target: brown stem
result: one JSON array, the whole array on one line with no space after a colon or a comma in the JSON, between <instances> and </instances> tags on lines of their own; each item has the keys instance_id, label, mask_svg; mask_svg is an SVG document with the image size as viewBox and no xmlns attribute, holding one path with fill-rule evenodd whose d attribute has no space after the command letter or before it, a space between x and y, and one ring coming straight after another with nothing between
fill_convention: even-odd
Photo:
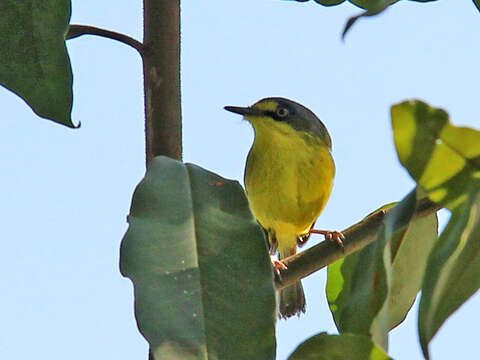
<instances>
[{"instance_id":1,"label":"brown stem","mask_svg":"<svg viewBox=\"0 0 480 360\"><path fill-rule=\"evenodd\" d=\"M182 131L180 93L180 0L144 0L144 43L148 48L143 57L145 98L146 144L146 158L147 168L154 156L162 155L181 160L182 156Z\"/></svg>"},{"instance_id":2,"label":"brown stem","mask_svg":"<svg viewBox=\"0 0 480 360\"><path fill-rule=\"evenodd\" d=\"M380 229L384 216L394 208L392 208L371 214L361 221L342 231L345 237L343 250L336 242L330 241L324 241L309 249L281 260L288 268L281 272L281 281L276 278L276 285L277 289L281 289L290 285L347 255L359 250L377 239L377 234ZM419 203L414 217L423 217L438 211L442 207L426 199L422 199ZM403 226L407 226L406 222Z\"/></svg>"},{"instance_id":3,"label":"brown stem","mask_svg":"<svg viewBox=\"0 0 480 360\"><path fill-rule=\"evenodd\" d=\"M75 38L84 35L94 35L103 37L108 38L119 41L125 44L130 46L138 51L142 56L145 50L143 44L135 39L126 35L119 33L95 27L91 26L83 25L70 25L68 32L65 37L67 40Z\"/></svg>"}]
</instances>

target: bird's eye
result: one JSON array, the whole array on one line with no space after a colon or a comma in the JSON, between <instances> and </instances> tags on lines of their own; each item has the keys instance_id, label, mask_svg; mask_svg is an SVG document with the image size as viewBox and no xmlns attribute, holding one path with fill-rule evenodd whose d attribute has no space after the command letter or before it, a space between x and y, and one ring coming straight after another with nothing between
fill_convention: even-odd
<instances>
[{"instance_id":1,"label":"bird's eye","mask_svg":"<svg viewBox=\"0 0 480 360\"><path fill-rule=\"evenodd\" d=\"M283 118L289 115L289 110L287 108L283 107L278 107L276 111L276 115L281 118Z\"/></svg>"}]
</instances>

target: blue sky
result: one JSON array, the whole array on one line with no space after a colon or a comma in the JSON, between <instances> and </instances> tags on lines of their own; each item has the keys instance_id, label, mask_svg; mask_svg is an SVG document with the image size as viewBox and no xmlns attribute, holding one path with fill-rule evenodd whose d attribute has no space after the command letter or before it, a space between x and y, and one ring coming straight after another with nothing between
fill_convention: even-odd
<instances>
[{"instance_id":1,"label":"blue sky","mask_svg":"<svg viewBox=\"0 0 480 360\"><path fill-rule=\"evenodd\" d=\"M226 105L248 105L266 96L284 96L300 102L312 109L324 122L332 135L337 172L332 198L317 223L320 228L344 229L383 204L401 199L414 185L397 160L393 145L389 114L390 105L415 96L448 111L454 123L479 127L476 103L480 91L478 39L480 16L471 1L400 2L381 15L358 21L342 43L340 35L347 18L361 11L350 4L327 8L314 4L274 0L212 1L184 1L182 7L182 95L184 130L184 161L195 163L228 178L242 180L245 159L254 135L249 125L221 108ZM147 359L147 344L135 327L132 284L118 272L119 245L124 232L132 193L144 172L143 86L141 62L134 50L117 42L95 37L81 37L67 43L74 71L74 120L83 126L75 131L36 117L21 100L1 87L0 158L3 169L1 178L0 280L0 358L5 359L140 359ZM308 313L300 318L280 322L278 329L278 359L284 360L299 342L320 331L336 332L324 296L325 272L321 271L305 280ZM463 358L478 352L476 322L480 314L480 298L475 296L448 320L431 344L433 359ZM142 39L141 2L73 1L72 23L89 24L121 32ZM417 336L415 306L404 325L392 332L390 354L397 359L422 359Z\"/></svg>"}]
</instances>

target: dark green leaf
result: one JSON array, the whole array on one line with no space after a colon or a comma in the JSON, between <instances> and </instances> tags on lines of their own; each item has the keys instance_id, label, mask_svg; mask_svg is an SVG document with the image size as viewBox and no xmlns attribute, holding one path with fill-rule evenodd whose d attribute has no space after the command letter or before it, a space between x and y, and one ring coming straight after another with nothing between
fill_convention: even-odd
<instances>
[{"instance_id":1,"label":"dark green leaf","mask_svg":"<svg viewBox=\"0 0 480 360\"><path fill-rule=\"evenodd\" d=\"M364 360L384 360L391 359L379 346L375 345L369 337L361 335L352 334L330 335L326 333L321 333L312 337L299 345L292 355L290 355L289 360L343 360L347 359Z\"/></svg>"},{"instance_id":2,"label":"dark green leaf","mask_svg":"<svg viewBox=\"0 0 480 360\"><path fill-rule=\"evenodd\" d=\"M121 253L121 270L123 275L131 278L135 286L135 305L137 322L140 330L148 341L156 359L273 359L275 355L274 327L276 318L275 297L272 270L263 232L251 213L243 190L237 182L224 179L195 165L181 163L165 157L157 157L152 162L145 177L136 189L129 218L130 226L122 242Z\"/></svg>"},{"instance_id":3,"label":"dark green leaf","mask_svg":"<svg viewBox=\"0 0 480 360\"><path fill-rule=\"evenodd\" d=\"M346 0L316 0L314 1L322 5L327 6L331 6L338 5L344 2Z\"/></svg>"},{"instance_id":4,"label":"dark green leaf","mask_svg":"<svg viewBox=\"0 0 480 360\"><path fill-rule=\"evenodd\" d=\"M475 7L476 5L477 10L479 10L480 12L480 0L473 0Z\"/></svg>"},{"instance_id":5,"label":"dark green leaf","mask_svg":"<svg viewBox=\"0 0 480 360\"><path fill-rule=\"evenodd\" d=\"M4 86L25 100L37 115L74 128L71 120L72 100L72 76L69 58L66 49L64 36L67 30L70 17L70 0L46 0L42 1L28 0L5 0L0 2L0 57L0 84Z\"/></svg>"},{"instance_id":6,"label":"dark green leaf","mask_svg":"<svg viewBox=\"0 0 480 360\"><path fill-rule=\"evenodd\" d=\"M429 260L422 291L419 314L419 330L422 347L424 354L428 359L428 344L445 320L480 288L480 193L478 189L466 202L453 212L451 219L433 250Z\"/></svg>"}]
</instances>

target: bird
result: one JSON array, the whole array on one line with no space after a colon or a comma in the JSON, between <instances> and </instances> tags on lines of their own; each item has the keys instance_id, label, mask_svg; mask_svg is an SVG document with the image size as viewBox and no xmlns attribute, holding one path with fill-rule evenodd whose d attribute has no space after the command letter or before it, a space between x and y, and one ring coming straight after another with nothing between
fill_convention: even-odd
<instances>
[{"instance_id":1,"label":"bird","mask_svg":"<svg viewBox=\"0 0 480 360\"><path fill-rule=\"evenodd\" d=\"M249 107L225 106L225 110L241 115L253 126L255 137L247 158L244 175L245 188L250 207L257 220L266 231L271 257L275 255L278 249L278 261L272 259L275 271L278 276L286 267L281 260L295 254L298 246L303 246L313 232L323 234L327 239L334 240L342 246L343 234L336 231L314 230L313 226L326 204L331 194L335 172L335 164L332 155L332 141L326 127L314 113L306 107L294 101L280 97L271 97L262 99ZM305 297L302 283L299 281L280 290L278 303L279 317L285 319L305 312Z\"/></svg>"}]
</instances>

